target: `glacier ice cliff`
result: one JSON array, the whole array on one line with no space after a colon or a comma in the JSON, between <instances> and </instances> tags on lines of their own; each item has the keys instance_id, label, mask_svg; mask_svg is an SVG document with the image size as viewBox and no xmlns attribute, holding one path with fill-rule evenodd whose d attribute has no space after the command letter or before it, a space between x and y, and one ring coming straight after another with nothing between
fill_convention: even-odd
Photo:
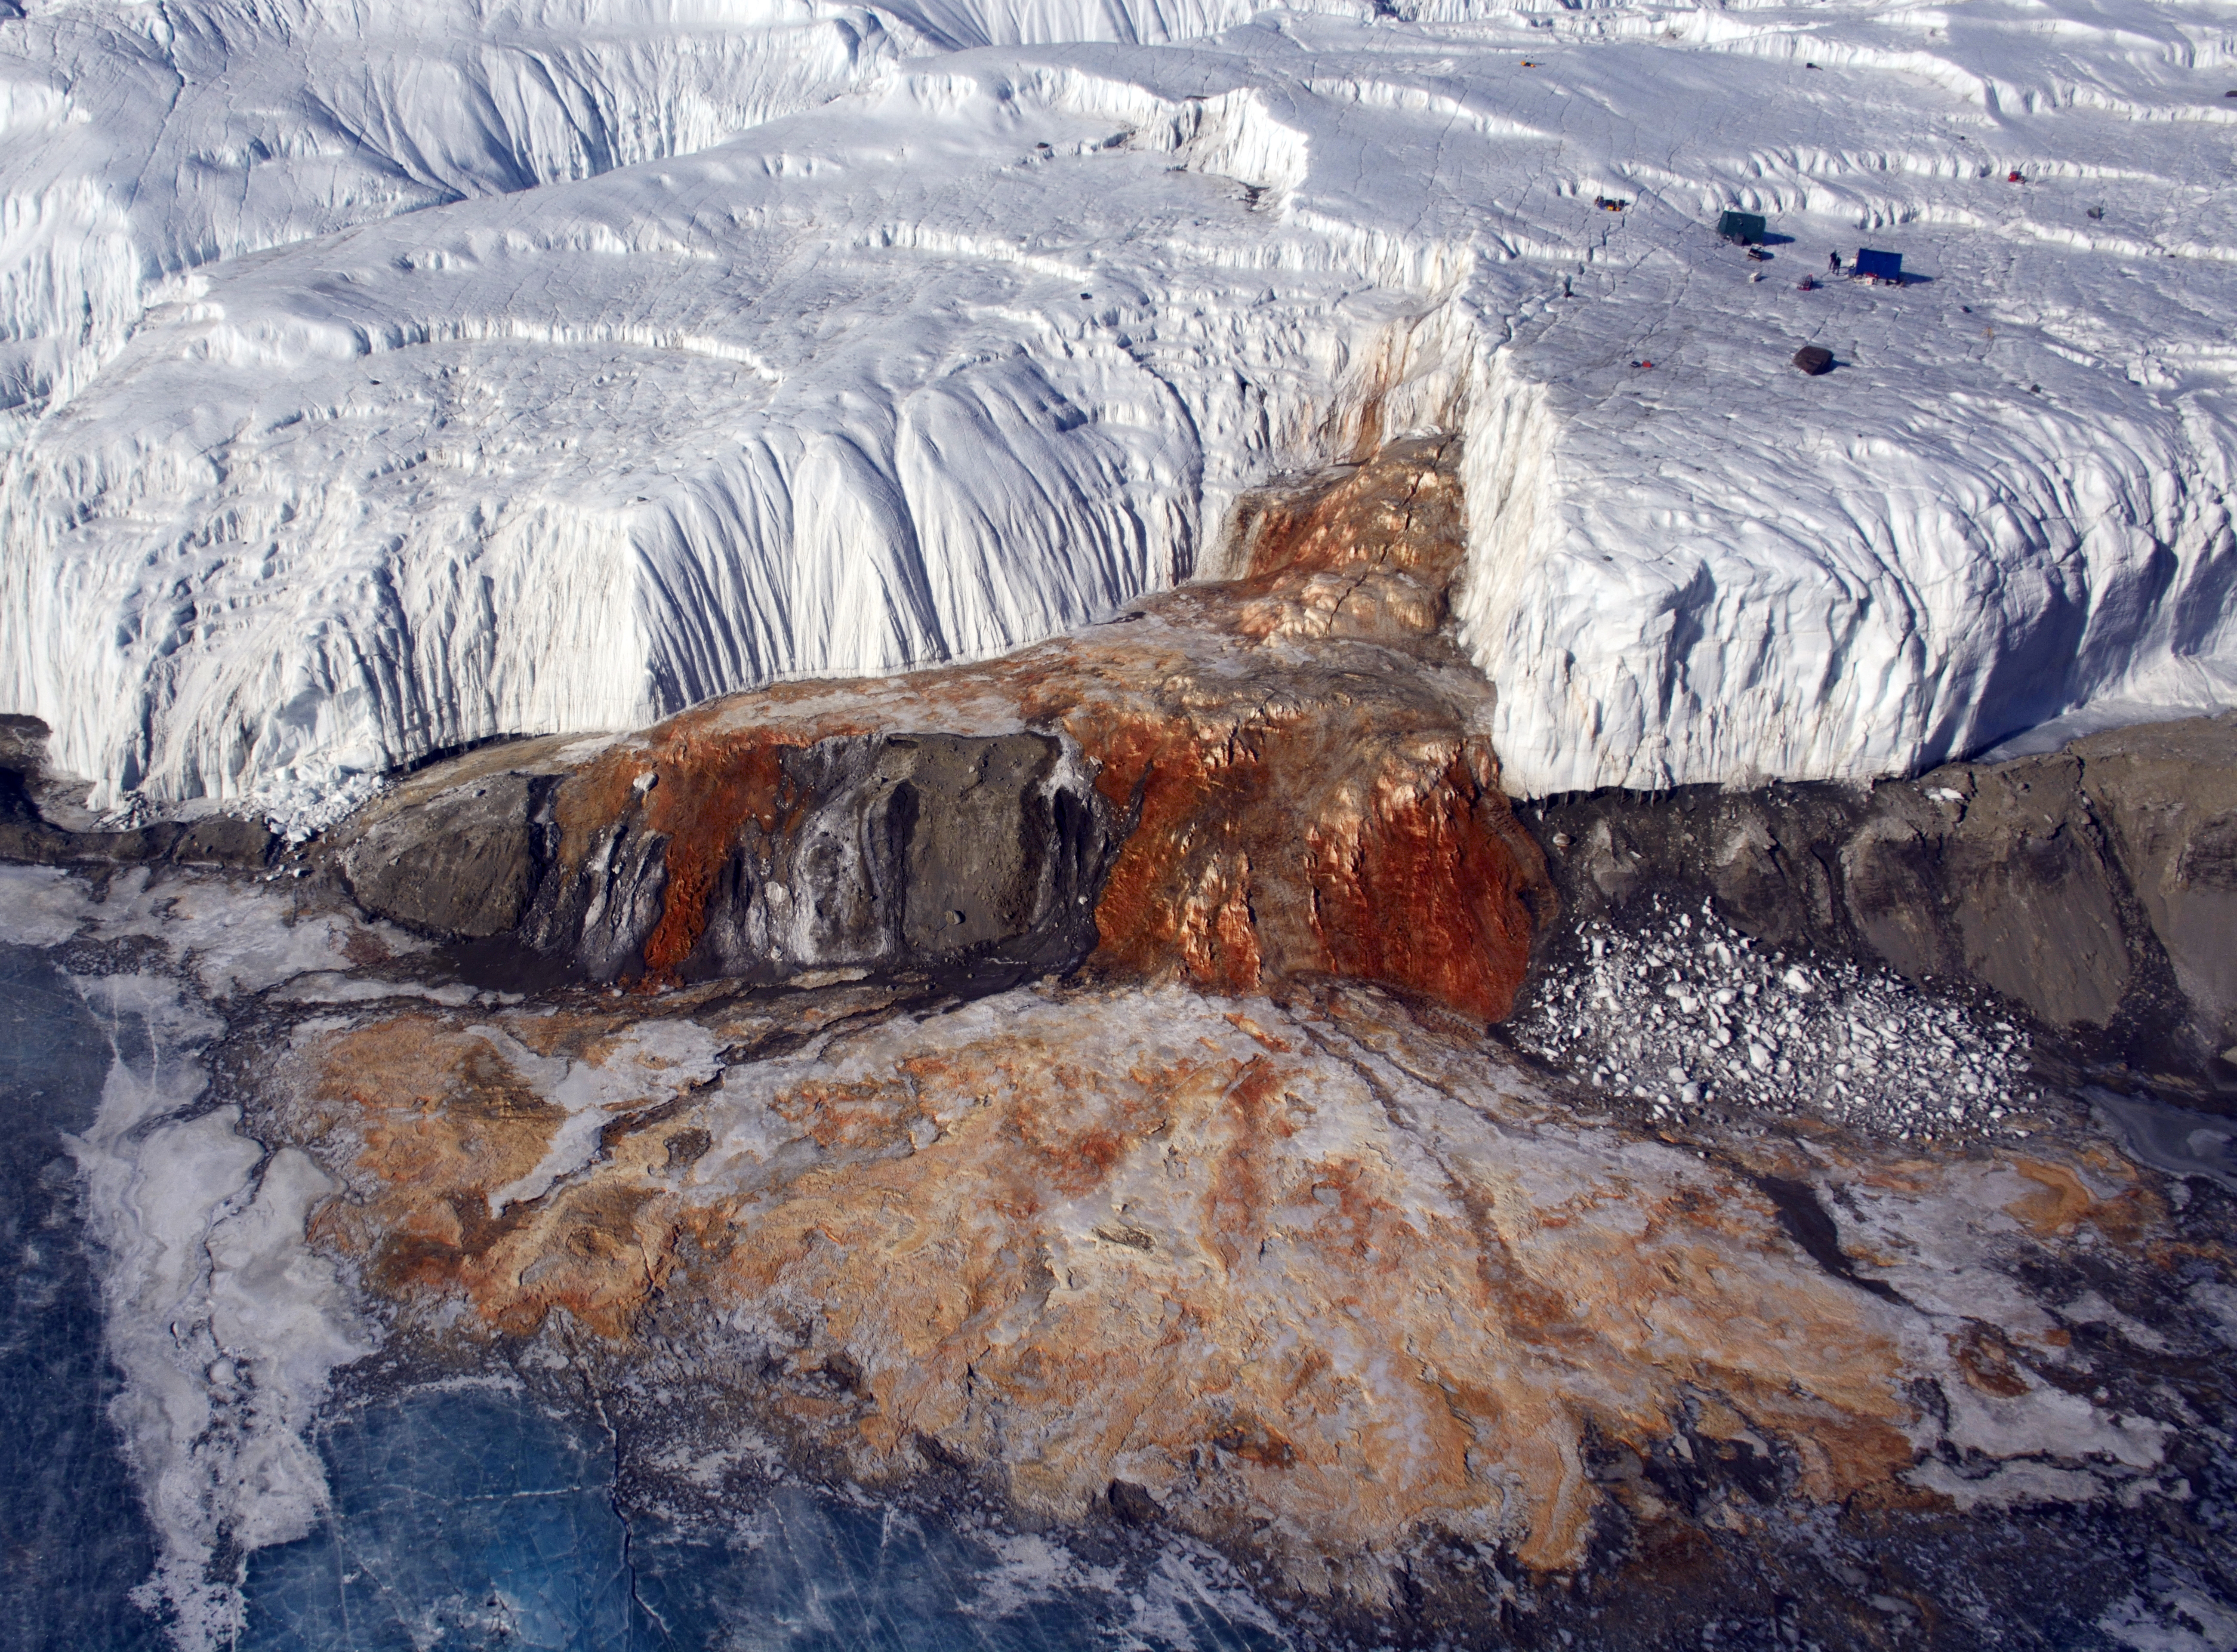
<instances>
[{"instance_id":1,"label":"glacier ice cliff","mask_svg":"<svg viewBox=\"0 0 2237 1652\"><path fill-rule=\"evenodd\" d=\"M0 27L0 703L51 725L50 763L90 782L97 809L219 801L294 816L404 762L494 734L630 728L742 685L990 657L1219 566L1237 499L1267 479L1430 428L1462 435L1471 521L1462 634L1500 692L1492 735L1516 791L1913 770L2101 704L2215 710L2237 682L2237 550L2229 519L2237 210L2224 183L2233 38L2207 15L2152 6L1507 7L1457 0L1250 12L1230 4L450 3L34 3ZM1797 279L1863 243L1898 248L1922 278L1899 288ZM1767 213L1780 241L1756 264L1707 228L1725 206ZM1785 365L1811 341L1838 359L1818 380Z\"/></svg>"}]
</instances>

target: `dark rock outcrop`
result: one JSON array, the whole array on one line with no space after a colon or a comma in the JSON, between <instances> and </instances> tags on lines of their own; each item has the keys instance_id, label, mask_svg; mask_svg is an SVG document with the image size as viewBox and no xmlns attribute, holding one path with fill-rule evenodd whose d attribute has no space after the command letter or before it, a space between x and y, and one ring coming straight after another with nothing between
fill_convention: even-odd
<instances>
[{"instance_id":1,"label":"dark rock outcrop","mask_svg":"<svg viewBox=\"0 0 2237 1652\"><path fill-rule=\"evenodd\" d=\"M124 831L69 831L37 820L6 817L3 779L0 781L0 861L55 866L107 867L166 863L253 871L268 866L280 850L282 841L261 823L228 816L210 816L190 824L166 822Z\"/></svg>"},{"instance_id":2,"label":"dark rock outcrop","mask_svg":"<svg viewBox=\"0 0 2237 1652\"><path fill-rule=\"evenodd\" d=\"M267 867L280 850L281 841L260 821L214 813L191 823L162 822L128 830L75 830L49 820L48 812L56 800L57 789L48 782L44 757L49 730L41 719L19 714L0 714L0 861L34 864L97 868L163 862L249 870Z\"/></svg>"},{"instance_id":3,"label":"dark rock outcrop","mask_svg":"<svg viewBox=\"0 0 2237 1652\"><path fill-rule=\"evenodd\" d=\"M991 970L997 975L1072 968L1094 947L1094 898L1114 841L1107 809L1060 739L1033 732L986 737L894 733L787 742L781 734L739 742L736 749L618 777L594 765L580 773L544 772L547 743L481 755L372 809L336 837L333 861L361 906L423 932L463 941L511 935L533 951L567 958L594 981L637 977L782 979L815 968Z\"/></svg>"},{"instance_id":4,"label":"dark rock outcrop","mask_svg":"<svg viewBox=\"0 0 2237 1652\"><path fill-rule=\"evenodd\" d=\"M1600 793L1545 800L1520 811L1547 847L1553 872L1576 920L1620 912L1640 896L1713 897L1733 923L1776 945L1812 945L1884 961L1913 979L1996 992L2070 1037L2090 1058L2126 1064L2193 1094L2237 1092L2237 713L2095 734L2049 756L1944 767L1917 779L1861 787L1780 784L1744 793L1696 787L1666 794Z\"/></svg>"},{"instance_id":5,"label":"dark rock outcrop","mask_svg":"<svg viewBox=\"0 0 2237 1652\"><path fill-rule=\"evenodd\" d=\"M784 978L809 969L855 968L1017 973L1071 968L1094 947L1093 903L1115 840L1110 820L1079 759L1052 735L839 734L797 744L776 736L745 738L712 762L659 766L629 781L630 805L593 824L597 773L559 799L558 872L540 892L524 933L544 950L574 944L586 969L602 979L642 970L679 978ZM579 851L566 840L589 830L590 842Z\"/></svg>"},{"instance_id":6,"label":"dark rock outcrop","mask_svg":"<svg viewBox=\"0 0 2237 1652\"><path fill-rule=\"evenodd\" d=\"M354 895L366 909L424 931L460 938L484 938L508 932L524 917L540 876L540 816L546 811L554 778L505 771L452 787L409 808L381 811L350 835L336 860Z\"/></svg>"}]
</instances>

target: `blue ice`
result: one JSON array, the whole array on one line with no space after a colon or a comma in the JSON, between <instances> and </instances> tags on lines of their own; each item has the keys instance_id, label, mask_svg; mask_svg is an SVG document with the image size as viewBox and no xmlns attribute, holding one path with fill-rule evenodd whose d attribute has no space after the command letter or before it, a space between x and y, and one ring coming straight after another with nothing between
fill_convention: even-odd
<instances>
[{"instance_id":1,"label":"blue ice","mask_svg":"<svg viewBox=\"0 0 2237 1652\"><path fill-rule=\"evenodd\" d=\"M249 1557L244 1652L460 1649L833 1652L1055 1652L1120 1646L1207 1652L1269 1652L1284 1642L1239 1591L1204 1583L1204 1556L1186 1565L1153 1556L1098 1573L1073 1565L1054 1578L1018 1567L996 1540L874 1502L795 1484L757 1494L720 1537L651 1519L626 1524L615 1508L611 1439L589 1411L554 1411L516 1389L455 1386L421 1389L340 1411L321 1432L333 1508L313 1536Z\"/></svg>"},{"instance_id":2,"label":"blue ice","mask_svg":"<svg viewBox=\"0 0 2237 1652\"><path fill-rule=\"evenodd\" d=\"M103 1353L99 1295L84 1245L75 1174L60 1135L91 1123L115 1047L66 978L37 950L0 945L0 1647L36 1652L132 1652L160 1644L155 1624L127 1597L153 1569L155 1544L107 1413L118 1382Z\"/></svg>"}]
</instances>

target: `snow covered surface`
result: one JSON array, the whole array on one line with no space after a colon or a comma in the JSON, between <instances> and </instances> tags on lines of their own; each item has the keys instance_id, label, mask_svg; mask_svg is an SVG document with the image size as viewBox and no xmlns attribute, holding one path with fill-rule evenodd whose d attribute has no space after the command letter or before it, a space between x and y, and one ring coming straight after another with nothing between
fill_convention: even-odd
<instances>
[{"instance_id":1,"label":"snow covered surface","mask_svg":"<svg viewBox=\"0 0 2237 1652\"><path fill-rule=\"evenodd\" d=\"M0 31L0 699L54 725L56 765L96 781L95 806L253 799L289 817L402 760L486 734L633 726L706 695L785 675L868 672L1001 651L1211 566L1238 492L1408 428L1466 433L1472 539L1464 634L1501 692L1495 736L1516 790L1895 771L1983 747L2100 702L2182 711L2237 699L2230 376L2237 363L2237 193L2227 188L2237 30L2226 3L1591 5L1348 0L1256 15L1232 1L549 0L544 3L34 0ZM1921 279L1900 288L1824 281L1827 250L1897 249ZM1726 206L1765 212L1779 241L1757 265L1707 228ZM1806 379L1786 359L1815 341L1840 365Z\"/></svg>"}]
</instances>

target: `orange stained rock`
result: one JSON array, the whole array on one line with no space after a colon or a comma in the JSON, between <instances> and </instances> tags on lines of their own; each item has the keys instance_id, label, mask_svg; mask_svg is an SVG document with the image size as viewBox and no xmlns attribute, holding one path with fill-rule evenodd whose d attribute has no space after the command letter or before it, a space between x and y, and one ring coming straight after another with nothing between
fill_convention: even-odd
<instances>
[{"instance_id":1,"label":"orange stained rock","mask_svg":"<svg viewBox=\"0 0 2237 1652\"><path fill-rule=\"evenodd\" d=\"M2042 1239L2066 1237L2086 1222L2120 1244L2134 1244L2161 1215L2160 1201L2142 1186L2132 1185L2106 1198L2093 1192L2075 1166L2016 1157L2010 1162L2016 1173L2036 1185L2036 1189L2010 1202L2005 1208L2032 1233ZM2091 1166L2102 1174L2106 1166ZM2122 1177L2133 1183L2133 1172Z\"/></svg>"},{"instance_id":2,"label":"orange stained rock","mask_svg":"<svg viewBox=\"0 0 2237 1652\"><path fill-rule=\"evenodd\" d=\"M1118 988L1067 995L1013 994L923 1022L905 1017L616 1120L603 1155L542 1197L490 1216L487 1192L540 1149L543 1128L468 1150L489 1109L455 1091L455 1075L498 1046L464 1019L405 1018L330 1038L307 1054L302 1113L347 1189L317 1220L320 1241L362 1258L376 1287L429 1312L456 1296L494 1329L524 1332L556 1307L617 1339L659 1292L664 1314L769 1326L791 1370L848 1372L843 1402L814 1383L770 1404L872 1479L910 1471L919 1436L954 1458L996 1466L1028 1507L1073 1517L1115 1477L1147 1486L1183 1523L1213 1536L1257 1532L1309 1586L1379 1591L1387 1558L1424 1530L1510 1545L1533 1568L1574 1566L1602 1497L1583 1467L1586 1431L1649 1450L1688 1416L1702 1436L1783 1441L1811 1500L1888 1484L1912 1459L1907 1362L1895 1308L1827 1275L1794 1251L1752 1186L1685 1153L1600 1132L1552 1137L1528 1127L1518 1078L1408 1022L1410 1076L1363 1042L1389 1008L1327 1015L1260 1002L1224 1013L1184 992ZM447 1132L434 1158L420 1129L432 1096ZM420 1061L429 1080L362 1081ZM484 1080L510 1097L524 1080L483 1067Z\"/></svg>"},{"instance_id":3,"label":"orange stained rock","mask_svg":"<svg viewBox=\"0 0 2237 1652\"><path fill-rule=\"evenodd\" d=\"M1043 730L1067 735L1094 769L1098 790L1127 829L1097 909L1099 969L1124 977L1180 977L1216 991L1243 992L1296 975L1338 975L1379 981L1434 998L1481 1021L1504 1017L1521 983L1535 923L1552 910L1551 886L1536 846L1511 816L1491 750L1474 731L1491 691L1442 634L1445 588L1462 555L1459 490L1448 444L1405 443L1323 486L1264 498L1248 535L1250 575L1240 583L1190 587L1141 605L1142 623L1089 628L997 661L854 684L789 684L708 704L607 750L560 787L561 863L578 867L603 831L626 816L667 837L665 903L643 957L656 978L676 970L698 941L722 867L746 826L781 833L800 809L779 769L782 750L843 733Z\"/></svg>"},{"instance_id":4,"label":"orange stained rock","mask_svg":"<svg viewBox=\"0 0 2237 1652\"><path fill-rule=\"evenodd\" d=\"M1244 841L1243 822L1268 810L1265 796L1271 782L1262 754L1242 741L1208 745L1196 725L1160 714L1125 716L1113 707L1075 712L1066 726L1099 764L1097 787L1130 827L1098 903L1099 962L1114 971L1153 975L1177 969L1201 986L1225 992L1248 992L1259 987L1264 955L1252 915L1253 881L1250 844Z\"/></svg>"},{"instance_id":5,"label":"orange stained rock","mask_svg":"<svg viewBox=\"0 0 2237 1652\"><path fill-rule=\"evenodd\" d=\"M1490 780L1488 751L1462 747L1434 781L1385 772L1370 807L1355 820L1339 816L1316 823L1307 839L1313 856L1314 929L1323 949L1321 968L1331 974L1392 982L1491 1021L1503 1018L1520 988L1531 941L1535 850Z\"/></svg>"},{"instance_id":6,"label":"orange stained rock","mask_svg":"<svg viewBox=\"0 0 2237 1652\"><path fill-rule=\"evenodd\" d=\"M1075 1519L1118 1478L1147 1489L1178 1526L1267 1554L1300 1586L1381 1599L1399 1560L1428 1538L1501 1546L1540 1572L1576 1568L1613 1497L1661 1565L1805 1504L1937 1507L1920 1454L1985 1450L1947 1433L1965 1407L1996 1407L1995 1450L2062 1462L2078 1435L2069 1394L2022 1371L2075 1356L2024 1290L1982 1292L1983 1318L1962 1324L1830 1273L1800 1247L1754 1178L1843 1182L1842 1257L1898 1279L1917 1261L2105 1238L2172 1256L2159 1203L2115 1162L2044 1150L1993 1164L1943 1161L1824 1132L1726 1140L1718 1159L1567 1114L1479 1035L1508 1009L1551 895L1538 851L1508 810L1481 728L1491 692L1438 629L1462 542L1448 450L1402 446L1323 486L1259 500L1242 580L1169 592L1126 624L1089 628L994 662L857 684L791 684L707 704L610 748L564 777L555 801L563 866L578 869L617 827L665 838L666 901L643 953L656 978L693 955L727 858L754 836L790 831L809 803L786 777L785 752L838 734L1045 731L1071 742L1125 834L1103 884L1086 984L1013 992L925 1015L891 984L749 996L723 984L550 1013L426 1010L307 1038L273 1067L273 1127L312 1151L342 1186L311 1225L419 1335L530 1335L561 1314L621 1361L693 1355L756 1421L872 1481L909 1475L926 1457L983 1470L1035 1515ZM1752 1453L1777 1464L1777 1493L1726 1490L1683 1510L1637 1475L1603 1486L1587 1459L1620 1446L1645 1457Z\"/></svg>"},{"instance_id":7,"label":"orange stained rock","mask_svg":"<svg viewBox=\"0 0 2237 1652\"><path fill-rule=\"evenodd\" d=\"M1325 574L1402 573L1442 597L1465 553L1462 492L1445 443L1415 441L1397 444L1365 463L1312 488L1265 499L1245 531L1249 580L1263 586Z\"/></svg>"},{"instance_id":8,"label":"orange stained rock","mask_svg":"<svg viewBox=\"0 0 2237 1652\"><path fill-rule=\"evenodd\" d=\"M1979 1391L1997 1398L2011 1398L2028 1393L2030 1384L2015 1366L2009 1347L2002 1338L1979 1325L1969 1325L1962 1331L1951 1334L1950 1340L1952 1353L1966 1382Z\"/></svg>"},{"instance_id":9,"label":"orange stained rock","mask_svg":"<svg viewBox=\"0 0 2237 1652\"><path fill-rule=\"evenodd\" d=\"M671 974L689 956L704 928L706 903L741 827L750 820L771 834L780 829L785 816L797 809L798 800L789 796L781 765L781 743L748 738L717 741L708 750L682 731L655 753L661 782L647 800L646 826L667 836L667 898L659 923L644 945L644 967L656 976Z\"/></svg>"},{"instance_id":10,"label":"orange stained rock","mask_svg":"<svg viewBox=\"0 0 2237 1652\"><path fill-rule=\"evenodd\" d=\"M321 1041L314 1067L298 1076L299 1110L326 1158L341 1166L356 1196L328 1202L312 1219L312 1239L369 1262L369 1283L392 1294L464 1292L498 1329L531 1332L552 1306L564 1306L592 1329L617 1336L668 1267L679 1201L640 1186L591 1180L493 1214L492 1195L535 1167L551 1145L566 1110L539 1094L500 1046L508 1040L536 1051L565 1047L595 1063L610 1022L567 1016L514 1018L500 1034L493 1028L412 1014L374 1023ZM633 1141L624 1117L604 1133L605 1162L637 1166L663 1151L667 1133Z\"/></svg>"}]
</instances>

